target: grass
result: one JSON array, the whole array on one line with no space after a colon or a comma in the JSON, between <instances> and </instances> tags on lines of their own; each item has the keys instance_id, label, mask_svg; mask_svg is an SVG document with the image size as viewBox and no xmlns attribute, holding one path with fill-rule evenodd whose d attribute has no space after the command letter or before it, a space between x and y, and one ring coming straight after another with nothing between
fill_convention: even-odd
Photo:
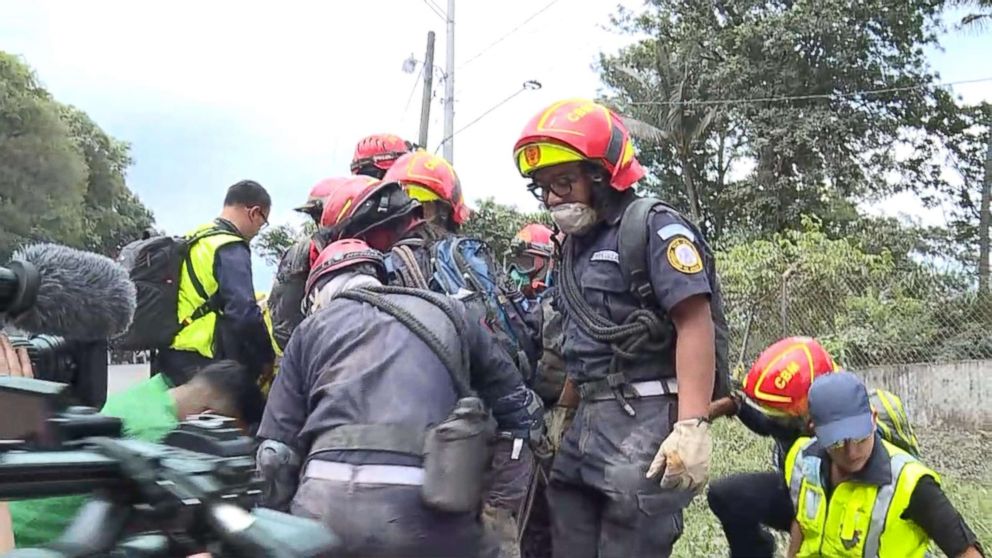
<instances>
[{"instance_id":1,"label":"grass","mask_svg":"<svg viewBox=\"0 0 992 558\"><path fill-rule=\"evenodd\" d=\"M944 490L986 548L992 545L992 469L989 465L992 459L992 433L931 429L917 432L923 447L924 461L941 475ZM714 448L711 471L711 479L737 472L772 470L771 443L768 439L757 437L736 421L720 420L713 426ZM719 557L728 555L727 545L719 523L707 507L705 497L701 496L695 499L685 513L685 531L672 556L679 558ZM780 555L784 555L787 540L783 535L780 539Z\"/></svg>"}]
</instances>

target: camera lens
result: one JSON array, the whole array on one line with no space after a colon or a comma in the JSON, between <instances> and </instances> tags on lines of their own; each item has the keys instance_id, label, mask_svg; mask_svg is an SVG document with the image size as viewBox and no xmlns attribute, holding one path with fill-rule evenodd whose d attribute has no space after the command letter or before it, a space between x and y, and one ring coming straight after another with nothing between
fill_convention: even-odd
<instances>
[{"instance_id":1,"label":"camera lens","mask_svg":"<svg viewBox=\"0 0 992 558\"><path fill-rule=\"evenodd\" d=\"M70 342L61 337L46 335L35 335L30 337L16 336L10 336L10 341L14 348L26 348L35 374L35 378L66 383L71 383L76 373L77 366L75 361Z\"/></svg>"}]
</instances>

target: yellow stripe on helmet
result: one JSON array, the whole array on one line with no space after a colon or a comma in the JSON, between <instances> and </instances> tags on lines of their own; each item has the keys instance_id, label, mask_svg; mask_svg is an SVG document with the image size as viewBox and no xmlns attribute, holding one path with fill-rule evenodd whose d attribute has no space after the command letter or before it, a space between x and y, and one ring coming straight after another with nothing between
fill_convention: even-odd
<instances>
[{"instance_id":1,"label":"yellow stripe on helmet","mask_svg":"<svg viewBox=\"0 0 992 558\"><path fill-rule=\"evenodd\" d=\"M412 184L404 184L403 187L410 198L423 202L437 201L441 200L441 197L433 191L420 185Z\"/></svg>"},{"instance_id":2,"label":"yellow stripe on helmet","mask_svg":"<svg viewBox=\"0 0 992 558\"><path fill-rule=\"evenodd\" d=\"M524 176L529 176L534 172L542 168L569 162L583 161L588 159L577 151L561 144L548 142L536 142L521 147L515 154L519 171Z\"/></svg>"}]
</instances>

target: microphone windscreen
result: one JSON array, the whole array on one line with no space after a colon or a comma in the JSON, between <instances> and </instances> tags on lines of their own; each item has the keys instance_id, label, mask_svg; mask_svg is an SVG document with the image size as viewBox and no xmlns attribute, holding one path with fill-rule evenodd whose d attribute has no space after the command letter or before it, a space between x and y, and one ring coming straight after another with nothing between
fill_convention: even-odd
<instances>
[{"instance_id":1,"label":"microphone windscreen","mask_svg":"<svg viewBox=\"0 0 992 558\"><path fill-rule=\"evenodd\" d=\"M14 254L14 259L32 263L41 277L36 300L33 306L10 320L15 327L34 333L44 333L82 340L95 340L111 338L127 330L132 320L136 304L136 289L126 270L111 259L101 255L52 244L39 244L26 247Z\"/></svg>"}]
</instances>

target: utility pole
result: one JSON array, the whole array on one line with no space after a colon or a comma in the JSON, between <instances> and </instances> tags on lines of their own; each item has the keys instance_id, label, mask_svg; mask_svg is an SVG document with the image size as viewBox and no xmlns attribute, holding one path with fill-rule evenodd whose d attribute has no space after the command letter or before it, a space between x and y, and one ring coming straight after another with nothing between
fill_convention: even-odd
<instances>
[{"instance_id":1,"label":"utility pole","mask_svg":"<svg viewBox=\"0 0 992 558\"><path fill-rule=\"evenodd\" d=\"M453 164L453 141L454 99L454 53L455 25L454 20L455 0L447 0L447 13L446 62L445 89L444 109L444 134L443 155L448 162Z\"/></svg>"},{"instance_id":2,"label":"utility pole","mask_svg":"<svg viewBox=\"0 0 992 558\"><path fill-rule=\"evenodd\" d=\"M419 145L426 149L428 139L429 116L433 90L432 89L434 66L434 53L435 33L429 30L427 40L427 48L423 68L424 80L419 137Z\"/></svg>"}]
</instances>

